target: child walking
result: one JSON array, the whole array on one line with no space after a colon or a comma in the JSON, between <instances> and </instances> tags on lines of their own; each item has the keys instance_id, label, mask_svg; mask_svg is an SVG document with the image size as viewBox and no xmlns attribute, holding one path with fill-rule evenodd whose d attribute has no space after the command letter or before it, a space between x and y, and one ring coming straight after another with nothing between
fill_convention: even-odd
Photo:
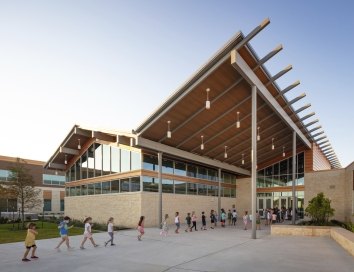
<instances>
[{"instance_id":1,"label":"child walking","mask_svg":"<svg viewBox=\"0 0 354 272\"><path fill-rule=\"evenodd\" d=\"M243 217L244 229L245 230L247 230L247 225L249 220L248 211L245 211L245 213Z\"/></svg>"},{"instance_id":2,"label":"child walking","mask_svg":"<svg viewBox=\"0 0 354 272\"><path fill-rule=\"evenodd\" d=\"M190 232L191 226L191 218L190 213L187 213L187 217L185 218L186 220L187 225L187 229L185 229L185 232L188 232L188 229Z\"/></svg>"},{"instance_id":3,"label":"child walking","mask_svg":"<svg viewBox=\"0 0 354 272\"><path fill-rule=\"evenodd\" d=\"M70 221L70 217L66 216L65 216L61 222L60 222L58 227L60 236L62 240L59 243L55 249L56 249L59 251L60 251L60 247L65 241L68 250L72 249L73 248L69 245L69 241L68 230L72 228L74 226L68 226L68 225Z\"/></svg>"},{"instance_id":4,"label":"child walking","mask_svg":"<svg viewBox=\"0 0 354 272\"><path fill-rule=\"evenodd\" d=\"M178 234L179 232L180 225L179 212L176 212L175 215L175 222L176 228L175 233Z\"/></svg>"},{"instance_id":5,"label":"child walking","mask_svg":"<svg viewBox=\"0 0 354 272\"><path fill-rule=\"evenodd\" d=\"M144 221L145 217L143 216L141 216L138 223L138 227L137 228L139 233L137 237L140 242L141 240L141 239L145 232L144 231Z\"/></svg>"},{"instance_id":6,"label":"child walking","mask_svg":"<svg viewBox=\"0 0 354 272\"><path fill-rule=\"evenodd\" d=\"M38 233L36 230L36 224L34 223L29 223L28 226L27 235L25 240L25 244L26 250L22 259L22 261L26 262L30 261L27 257L32 247L32 253L31 258L34 259L38 259L38 258L35 254L37 247L35 243L35 237Z\"/></svg>"},{"instance_id":7,"label":"child walking","mask_svg":"<svg viewBox=\"0 0 354 272\"><path fill-rule=\"evenodd\" d=\"M202 225L201 230L207 230L206 225L206 217L204 211L202 213Z\"/></svg>"},{"instance_id":8,"label":"child walking","mask_svg":"<svg viewBox=\"0 0 354 272\"><path fill-rule=\"evenodd\" d=\"M114 239L114 224L113 226L114 218L112 217L110 217L107 222L107 231L110 238L109 240L105 242L105 248L110 241L112 247L113 246L115 245L113 241Z\"/></svg>"},{"instance_id":9,"label":"child walking","mask_svg":"<svg viewBox=\"0 0 354 272\"><path fill-rule=\"evenodd\" d=\"M165 214L164 221L162 223L162 230L160 232L160 236L164 235L166 237L168 233L168 228L167 219L169 218L168 214Z\"/></svg>"},{"instance_id":10,"label":"child walking","mask_svg":"<svg viewBox=\"0 0 354 272\"><path fill-rule=\"evenodd\" d=\"M211 225L210 228L213 229L215 228L213 227L215 223L215 219L216 221L215 217L214 210L212 210L211 209L210 214Z\"/></svg>"},{"instance_id":11,"label":"child walking","mask_svg":"<svg viewBox=\"0 0 354 272\"><path fill-rule=\"evenodd\" d=\"M194 211L192 213L192 217L191 222L192 220L192 225L190 229L190 231L192 231L194 227L195 231L197 231L196 223L197 219L197 217Z\"/></svg>"},{"instance_id":12,"label":"child walking","mask_svg":"<svg viewBox=\"0 0 354 272\"><path fill-rule=\"evenodd\" d=\"M85 227L84 234L84 238L82 242L81 241L80 249L85 249L84 246L84 245L88 238L90 240L94 247L98 247L98 243L97 245L94 240L93 241L91 226L92 222L92 218L91 217L87 217L84 221Z\"/></svg>"}]
</instances>

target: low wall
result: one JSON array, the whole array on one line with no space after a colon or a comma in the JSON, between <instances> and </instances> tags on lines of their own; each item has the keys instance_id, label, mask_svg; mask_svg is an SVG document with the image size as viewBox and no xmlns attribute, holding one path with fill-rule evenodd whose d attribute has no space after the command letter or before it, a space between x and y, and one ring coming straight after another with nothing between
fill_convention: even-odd
<instances>
[{"instance_id":1,"label":"low wall","mask_svg":"<svg viewBox=\"0 0 354 272\"><path fill-rule=\"evenodd\" d=\"M330 237L346 250L354 257L354 233L351 232L342 228L337 227L315 226L303 226L281 225L271 225L271 235L290 236L325 236Z\"/></svg>"}]
</instances>

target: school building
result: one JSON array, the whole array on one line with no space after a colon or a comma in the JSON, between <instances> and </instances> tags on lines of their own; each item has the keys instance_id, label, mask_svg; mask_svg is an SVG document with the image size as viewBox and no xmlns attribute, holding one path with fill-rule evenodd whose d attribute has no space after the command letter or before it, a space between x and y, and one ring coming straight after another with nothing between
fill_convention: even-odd
<instances>
[{"instance_id":1,"label":"school building","mask_svg":"<svg viewBox=\"0 0 354 272\"><path fill-rule=\"evenodd\" d=\"M44 168L45 162L35 160L19 158L20 161L29 172L28 173L32 176L34 183L34 187L40 191L40 198L42 203L43 204L30 209L25 209L26 213L38 213L57 216L63 214L64 210L65 184L65 173L61 171L46 169ZM5 156L0 156L0 182L4 187L11 182L11 169L16 166L18 158ZM17 215L21 206L16 199L2 195L0 195L0 211L4 217L6 212L7 213L6 217L12 218L13 213Z\"/></svg>"},{"instance_id":2,"label":"school building","mask_svg":"<svg viewBox=\"0 0 354 272\"><path fill-rule=\"evenodd\" d=\"M45 165L46 169L66 172L65 214L78 220L90 215L95 221L104 222L112 215L119 226L135 227L140 215L146 215L146 226L157 226L166 212L172 217L178 210L184 219L187 212L195 211L199 215L204 211L236 208L240 214L247 209L251 213L268 208L280 207L291 208L298 218L303 217L308 201L318 193L323 191L332 201L336 219L345 221L354 220L354 185L353 176L354 164L342 168L329 142L308 104L298 106L303 94L291 100L284 95L299 85L298 81L281 90L275 81L292 69L290 65L275 75L269 73L264 64L282 50L282 46L277 47L261 59L248 42L270 23L267 19L246 36L240 31L216 53L139 126L130 132L122 132L115 130L99 130L75 125Z\"/></svg>"}]
</instances>

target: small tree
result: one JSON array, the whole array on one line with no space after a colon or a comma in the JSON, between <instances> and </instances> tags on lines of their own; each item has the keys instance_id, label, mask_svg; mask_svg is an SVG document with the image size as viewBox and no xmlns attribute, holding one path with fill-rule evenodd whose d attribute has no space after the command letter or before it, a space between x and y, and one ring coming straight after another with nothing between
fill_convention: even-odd
<instances>
[{"instance_id":1,"label":"small tree","mask_svg":"<svg viewBox=\"0 0 354 272\"><path fill-rule=\"evenodd\" d=\"M25 209L32 209L40 205L42 202L40 198L40 190L34 187L35 183L32 176L29 174L29 170L26 167L26 162L18 157L15 166L10 169L10 174L9 178L10 182L8 183L7 190L11 191L18 200L21 208L21 216L23 227L23 229L25 225L25 221L24 214Z\"/></svg>"},{"instance_id":2,"label":"small tree","mask_svg":"<svg viewBox=\"0 0 354 272\"><path fill-rule=\"evenodd\" d=\"M316 224L321 225L325 225L323 224L328 223L329 217L333 216L335 211L331 206L331 200L325 197L323 192L319 193L318 193L316 197L312 198L309 202L309 204L305 210L306 213L311 217L313 222Z\"/></svg>"}]
</instances>

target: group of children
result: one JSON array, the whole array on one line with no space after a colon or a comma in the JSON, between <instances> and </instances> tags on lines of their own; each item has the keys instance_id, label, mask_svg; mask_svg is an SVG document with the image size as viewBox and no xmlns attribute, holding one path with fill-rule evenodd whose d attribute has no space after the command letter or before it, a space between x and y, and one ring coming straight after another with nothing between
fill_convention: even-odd
<instances>
[{"instance_id":1,"label":"group of children","mask_svg":"<svg viewBox=\"0 0 354 272\"><path fill-rule=\"evenodd\" d=\"M32 249L31 259L39 259L35 254L37 247L35 243L35 237L38 233L36 230L36 223L29 223L25 243L26 250L22 259L25 262L31 261L27 257L31 249ZM70 217L65 216L58 226L59 232L61 239L55 249L59 251L62 244L65 243L68 250L74 249L70 245L68 230L72 228L74 225L69 226L70 221ZM92 233L92 217L87 217L84 221L84 236L79 249L85 249L84 245L89 239L94 247L98 247L99 245L95 243ZM228 219L229 225L236 226L237 218L237 213L235 209L233 211L229 210L227 214L224 209L221 209L220 221L223 228L226 224L226 219ZM197 226L197 216L194 211L191 213L187 213L185 220L187 224L186 232L198 231ZM107 222L107 231L110 239L104 242L105 247L109 244L114 247L114 218L110 217ZM145 217L141 216L138 222L137 231L138 229L138 239L140 242L145 232L144 229L144 223ZM166 237L169 229L167 221L169 217L166 213L163 221L161 224L161 228L160 235ZM210 228L213 229L217 226L218 217L216 211L212 210L210 212ZM175 233L178 234L180 227L180 219L179 212L176 212L174 220L176 227ZM207 230L206 223L207 219L204 210L201 214L202 225L201 230ZM249 221L249 217L246 210L243 218L244 228L246 231Z\"/></svg>"},{"instance_id":2,"label":"group of children","mask_svg":"<svg viewBox=\"0 0 354 272\"><path fill-rule=\"evenodd\" d=\"M29 223L27 227L27 233L25 241L25 245L26 249L22 261L26 262L31 261L27 257L31 249L32 249L31 259L39 259L35 254L37 247L35 242L35 238L38 233L36 230L36 223ZM68 234L68 230L72 228L74 225L69 226L70 218L71 217L65 216L62 221L58 225L59 233L61 237L59 244L54 248L58 251L60 251L60 247L64 242L66 245L68 250L72 250L74 248L70 246L70 243ZM84 245L88 239L89 239L94 247L98 247L99 245L95 243L92 233L92 217L87 217L84 221L84 237L80 245L80 249L85 249ZM107 231L110 239L104 243L106 247L110 243L112 247L115 245L113 241L114 237L114 230L113 225L114 221L113 217L109 217L107 224Z\"/></svg>"},{"instance_id":3,"label":"group of children","mask_svg":"<svg viewBox=\"0 0 354 272\"><path fill-rule=\"evenodd\" d=\"M233 211L229 210L227 214L224 209L221 209L220 222L221 220L221 226L224 227L226 226L226 219L228 219L229 225L236 226L237 218L237 213L235 209ZM197 216L194 211L191 213L187 213L185 220L187 227L184 232L190 232L194 231L198 231L197 226ZM161 225L161 230L160 235L166 237L168 232L168 225L167 221L170 216L166 213L164 219ZM218 218L216 211L212 210L211 209L209 219L210 217L210 228L213 229L217 226ZM176 212L175 215L174 222L176 226L175 233L178 234L180 229L181 221L179 212ZM202 223L201 230L207 230L207 217L204 211L201 214L201 219Z\"/></svg>"}]
</instances>

